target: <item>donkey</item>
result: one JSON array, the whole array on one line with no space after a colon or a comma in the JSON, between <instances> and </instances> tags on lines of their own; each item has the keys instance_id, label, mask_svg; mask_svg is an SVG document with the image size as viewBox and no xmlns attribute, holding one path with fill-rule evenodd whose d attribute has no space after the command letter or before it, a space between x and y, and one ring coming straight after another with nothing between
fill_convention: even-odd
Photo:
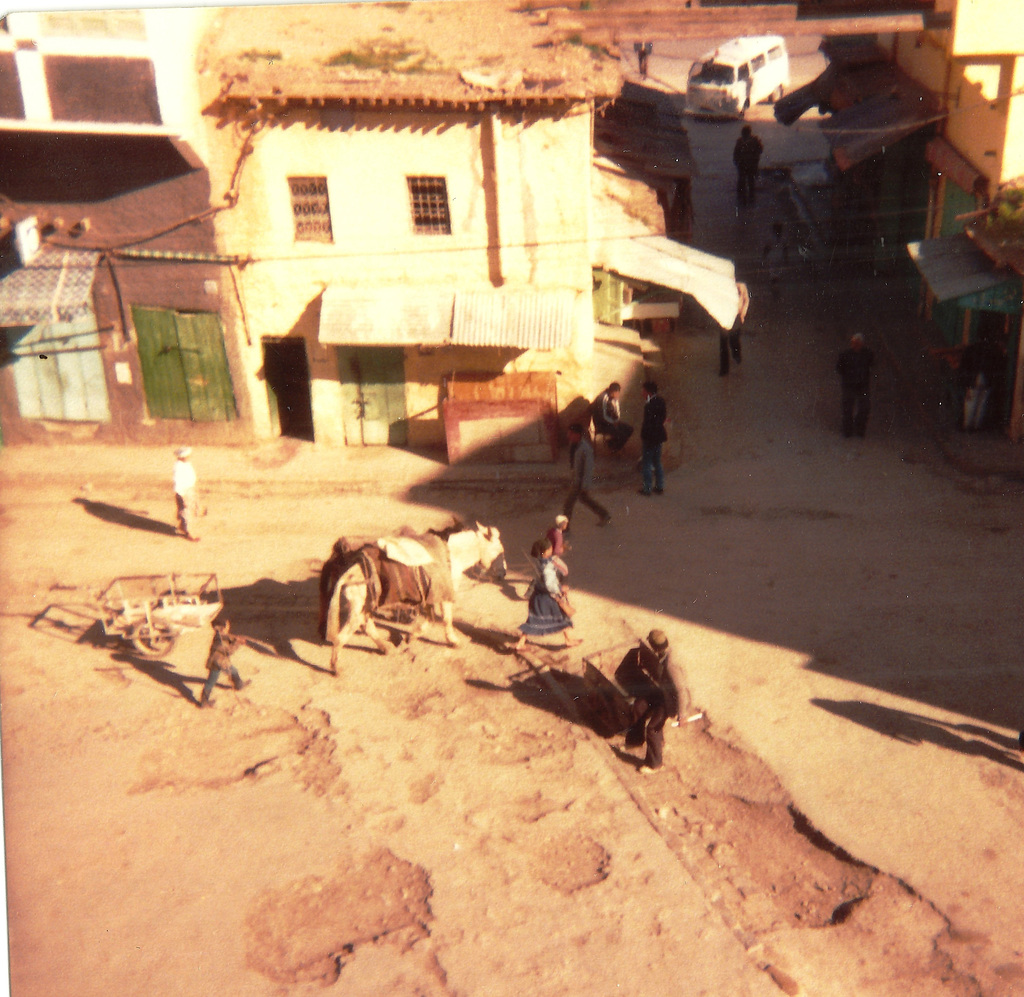
<instances>
[{"instance_id":1,"label":"donkey","mask_svg":"<svg viewBox=\"0 0 1024 997\"><path fill-rule=\"evenodd\" d=\"M372 619L375 611L401 605L439 612L448 644L454 647L460 643L453 621L455 589L462 576L472 570L500 580L505 576L506 563L498 529L477 524L472 529L457 523L450 528L421 535L403 534L354 547L343 538L337 541L320 574L320 635L332 643L331 672L336 675L339 650L361 629L384 655L393 648Z\"/></svg>"}]
</instances>

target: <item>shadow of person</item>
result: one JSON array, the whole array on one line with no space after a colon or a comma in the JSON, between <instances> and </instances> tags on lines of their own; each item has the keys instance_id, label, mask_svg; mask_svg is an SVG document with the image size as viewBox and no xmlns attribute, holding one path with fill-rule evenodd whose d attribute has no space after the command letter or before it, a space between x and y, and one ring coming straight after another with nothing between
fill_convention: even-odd
<instances>
[{"instance_id":1,"label":"shadow of person","mask_svg":"<svg viewBox=\"0 0 1024 997\"><path fill-rule=\"evenodd\" d=\"M473 643L485 646L499 652L509 652L510 646L516 638L504 631L481 627L461 621L455 621L455 629L469 638Z\"/></svg>"},{"instance_id":2,"label":"shadow of person","mask_svg":"<svg viewBox=\"0 0 1024 997\"><path fill-rule=\"evenodd\" d=\"M130 528L163 535L176 536L176 530L173 525L152 519L121 507L102 502L76 497L73 501L81 506L90 514L99 519L118 525Z\"/></svg>"},{"instance_id":3,"label":"shadow of person","mask_svg":"<svg viewBox=\"0 0 1024 997\"><path fill-rule=\"evenodd\" d=\"M862 701L836 701L816 698L811 700L812 704L835 715L859 724L907 745L919 745L925 742L966 755L986 758L1024 773L1024 764L1017 756L1017 740L971 724L952 724L933 718Z\"/></svg>"},{"instance_id":4,"label":"shadow of person","mask_svg":"<svg viewBox=\"0 0 1024 997\"><path fill-rule=\"evenodd\" d=\"M147 659L125 652L119 652L112 655L113 660L129 664L137 671L176 692L193 705L198 705L198 700L188 683L204 685L207 677L180 676L174 671L173 666L166 662Z\"/></svg>"},{"instance_id":5,"label":"shadow of person","mask_svg":"<svg viewBox=\"0 0 1024 997\"><path fill-rule=\"evenodd\" d=\"M221 589L223 607L221 618L230 618L234 632L253 639L252 647L259 653L291 660L317 671L328 671L298 655L292 642L297 637L318 645L323 642L316 632L318 599L318 576L284 582L264 577L248 585Z\"/></svg>"},{"instance_id":6,"label":"shadow of person","mask_svg":"<svg viewBox=\"0 0 1024 997\"><path fill-rule=\"evenodd\" d=\"M543 710L565 721L587 727L599 736L606 739L621 733L622 729L602 698L581 676L556 669L546 669L541 673L522 679L512 679L508 686L500 686L480 679L465 679L467 685L486 691L511 693L516 700L524 705Z\"/></svg>"}]
</instances>

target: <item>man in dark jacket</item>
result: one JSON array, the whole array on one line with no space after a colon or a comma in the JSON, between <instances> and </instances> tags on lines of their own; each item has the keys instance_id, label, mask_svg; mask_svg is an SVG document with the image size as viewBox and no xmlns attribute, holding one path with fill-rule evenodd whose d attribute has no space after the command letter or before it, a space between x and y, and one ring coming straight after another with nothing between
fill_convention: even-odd
<instances>
[{"instance_id":1,"label":"man in dark jacket","mask_svg":"<svg viewBox=\"0 0 1024 997\"><path fill-rule=\"evenodd\" d=\"M763 152L763 145L760 139L754 135L750 126L744 125L733 150L733 160L737 170L737 198L740 206L754 203L760 158Z\"/></svg>"},{"instance_id":2,"label":"man in dark jacket","mask_svg":"<svg viewBox=\"0 0 1024 997\"><path fill-rule=\"evenodd\" d=\"M652 773L663 765L664 726L669 717L679 718L681 706L680 692L672 675L669 657L669 643L664 631L651 630L646 642L630 650L616 670L616 681L632 699L632 724L626 734L626 746L638 747L646 743L646 756L640 771L644 774Z\"/></svg>"},{"instance_id":3,"label":"man in dark jacket","mask_svg":"<svg viewBox=\"0 0 1024 997\"><path fill-rule=\"evenodd\" d=\"M873 351L865 347L863 334L857 333L851 337L849 348L840 353L835 369L840 377L841 391L842 434L848 438L855 434L860 437L865 437L867 421L870 411L870 400L869 395L871 368L874 358Z\"/></svg>"},{"instance_id":4,"label":"man in dark jacket","mask_svg":"<svg viewBox=\"0 0 1024 997\"><path fill-rule=\"evenodd\" d=\"M598 526L607 526L611 521L611 516L607 509L590 495L589 491L593 484L594 451L582 424L574 423L568 427L568 437L570 444L570 459L571 477L570 488L563 506L563 514L570 522L577 499L599 516Z\"/></svg>"},{"instance_id":5,"label":"man in dark jacket","mask_svg":"<svg viewBox=\"0 0 1024 997\"><path fill-rule=\"evenodd\" d=\"M664 474L661 461L662 444L667 440L667 431L665 425L667 418L667 410L665 402L658 394L657 383L648 380L643 386L643 393L645 402L641 430L643 484L638 493L647 497L653 492L661 495L664 490Z\"/></svg>"}]
</instances>

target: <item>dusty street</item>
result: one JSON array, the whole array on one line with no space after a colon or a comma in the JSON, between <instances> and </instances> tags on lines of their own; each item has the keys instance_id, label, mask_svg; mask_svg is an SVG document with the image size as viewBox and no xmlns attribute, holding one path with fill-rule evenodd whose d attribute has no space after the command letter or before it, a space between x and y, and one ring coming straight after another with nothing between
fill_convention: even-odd
<instances>
[{"instance_id":1,"label":"dusty street","mask_svg":"<svg viewBox=\"0 0 1024 997\"><path fill-rule=\"evenodd\" d=\"M458 472L407 454L329 452L278 446L196 454L209 512L196 546L169 536L168 454L161 451L11 450L3 454L3 745L14 994L298 994L337 978L345 993L558 994L1015 994L1022 985L1016 841L1024 804L1015 730L1021 718L1018 670L1021 537L1018 488L951 477L908 416L895 375L881 356L868 439L841 439L832 364L840 339L826 319L837 292L790 287L745 338L743 365L720 379L712 330L664 342L674 442L666 496L637 498L629 457L599 459L614 525L603 532L581 511L570 558L583 654L624 647L656 623L668 632L704 721L668 730L666 770L645 781L619 737L607 741L572 720L582 653L539 650L547 682L509 652L505 638L525 616L522 585L466 584L455 614L468 641L453 652L428 639L385 660L365 646L346 650L338 678L326 673L329 650L315 639L315 570L336 537L401 526L442 526L455 512L500 526L513 569L557 502L559 468L458 480ZM196 710L208 634L187 635L164 661L148 662L99 641L87 600L114 576L160 570L217 570L234 627L255 641L235 656L248 688L217 690L214 710ZM423 480L392 495L382 480Z\"/></svg>"},{"instance_id":2,"label":"dusty street","mask_svg":"<svg viewBox=\"0 0 1024 997\"><path fill-rule=\"evenodd\" d=\"M1024 992L1023 873L1016 846L1024 813L1024 762L1015 744L1021 722L1022 487L952 474L919 424L886 344L905 316L899 287L811 267L794 270L775 298L757 277L741 366L719 378L717 331L700 325L649 345L672 415L666 495L638 497L634 451L598 458L599 494L614 518L605 531L581 508L569 557L580 649L541 648L524 660L511 652L528 576L525 552L559 508L562 467L453 469L420 454L276 444L235 451L198 448L194 457L207 510L198 545L173 537L169 450L17 447L0 453L2 590L0 679L13 995L307 995L333 983L346 995L815 995L851 997L1007 996ZM344 652L337 678L316 635L317 571L336 538L446 525L455 514L500 527L513 575L503 586L466 580L455 609L463 646L442 647L435 631L385 659L363 638ZM163 571L217 571L233 628L253 641L233 659L249 685L237 694L222 682L211 710L197 710L210 632L186 635L165 659L143 660L98 633L91 598L114 577ZM666 768L646 779L620 736L602 738L579 709L584 656L613 658L654 626L664 629L688 678L691 723L667 729ZM757 212L735 214L731 169L706 171L698 187L697 244L742 260L780 212L799 226L784 185L766 178ZM842 439L834 359L852 328L863 328L878 356L868 438ZM639 400L627 398L623 417L638 424Z\"/></svg>"}]
</instances>

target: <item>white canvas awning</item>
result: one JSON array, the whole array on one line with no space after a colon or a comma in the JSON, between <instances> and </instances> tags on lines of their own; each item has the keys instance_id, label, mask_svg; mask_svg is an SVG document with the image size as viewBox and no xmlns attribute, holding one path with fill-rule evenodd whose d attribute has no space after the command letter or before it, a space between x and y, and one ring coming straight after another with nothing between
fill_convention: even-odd
<instances>
[{"instance_id":1,"label":"white canvas awning","mask_svg":"<svg viewBox=\"0 0 1024 997\"><path fill-rule=\"evenodd\" d=\"M736 284L735 267L732 261L706 253L662 236L600 240L595 245L593 265L623 277L676 290L691 296L724 328L731 328L739 311L739 294Z\"/></svg>"},{"instance_id":2,"label":"white canvas awning","mask_svg":"<svg viewBox=\"0 0 1024 997\"><path fill-rule=\"evenodd\" d=\"M318 338L321 343L340 345L438 345L450 342L455 291L381 287L365 290L329 286L323 293Z\"/></svg>"}]
</instances>

